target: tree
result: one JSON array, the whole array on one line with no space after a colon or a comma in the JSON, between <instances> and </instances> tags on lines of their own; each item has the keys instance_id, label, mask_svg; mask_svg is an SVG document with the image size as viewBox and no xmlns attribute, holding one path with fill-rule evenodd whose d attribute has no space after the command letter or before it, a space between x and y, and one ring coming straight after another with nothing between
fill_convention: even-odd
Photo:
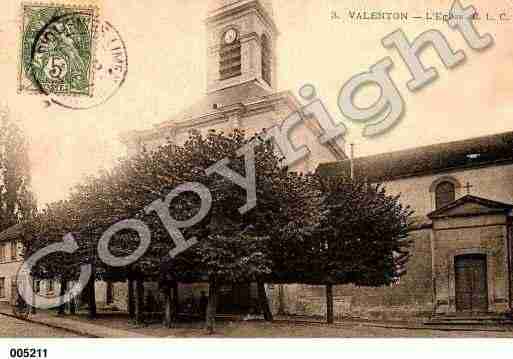
<instances>
[{"instance_id":1,"label":"tree","mask_svg":"<svg viewBox=\"0 0 513 359\"><path fill-rule=\"evenodd\" d=\"M34 214L36 207L35 198L31 191L31 185L30 166L27 149L27 142L22 130L11 118L8 108L0 108L0 232L15 224L28 219Z\"/></svg>"},{"instance_id":2,"label":"tree","mask_svg":"<svg viewBox=\"0 0 513 359\"><path fill-rule=\"evenodd\" d=\"M209 305L206 319L208 331L213 332L218 286L225 283L258 282L261 305L267 319L272 319L265 292L264 283L294 283L327 285L329 321L333 321L332 285L353 283L357 285L377 286L389 283L402 273L409 243L407 235L411 211L400 204L399 198L388 195L383 187L336 177L327 178L292 172L282 167L271 143L258 140L253 147L257 196L256 206L243 214L239 210L246 202L246 190L218 173L208 174L206 170L223 159L228 159L230 168L243 176L247 175L245 158L237 152L250 141L240 130L228 134L212 131L205 136L195 133L181 146L170 143L152 152L143 152L130 159L123 159L111 171L105 171L75 187L67 200L52 204L38 214L31 228L32 234L38 240L27 242L31 252L62 239L65 234L72 232L81 249L70 256L56 255L45 258L36 269L40 275L71 279L78 275L80 263L90 263L95 269L95 278L107 278L111 280L136 280L139 294L144 278L159 278L166 287L166 298L171 301L170 288L177 283L210 282ZM162 199L174 189L187 182L198 182L208 188L212 197L212 205L206 216L194 226L180 229L186 239L197 238L196 244L172 259L168 254L175 245L156 212L143 210L153 201ZM112 268L99 261L95 253L101 235L113 224L131 218L142 220L151 230L152 241L148 251L138 260L127 267ZM202 201L195 193L185 192L174 198L167 208L171 217L177 220L188 220L197 214ZM139 246L139 237L127 229L116 233L108 244L112 255L123 257L132 253ZM140 319L140 298L136 298L136 316ZM170 318L173 311L168 301L166 308Z\"/></svg>"},{"instance_id":3,"label":"tree","mask_svg":"<svg viewBox=\"0 0 513 359\"><path fill-rule=\"evenodd\" d=\"M389 196L384 187L379 184L372 185L362 181L349 179L342 177L319 178L323 194L323 216L320 224L312 234L312 256L310 262L312 274L319 273L318 284L326 284L327 306L327 322L333 323L333 285L352 283L356 285L375 286L388 285L405 273L404 267L409 256L408 250L410 243L408 233L411 222L412 211L400 203L400 196Z\"/></svg>"},{"instance_id":4,"label":"tree","mask_svg":"<svg viewBox=\"0 0 513 359\"><path fill-rule=\"evenodd\" d=\"M241 215L239 208L246 204L246 191L232 181L216 173L208 175L206 169L224 159L229 159L230 169L245 176L246 165L244 156L239 156L236 152L250 141L240 130L228 134L212 131L205 136L193 132L182 147L169 143L152 152L143 152L129 159L122 159L112 170L102 172L75 187L67 200L50 205L40 213L32 228L32 234L38 239L28 243L31 252L61 240L65 234L72 233L79 244L80 250L76 256L55 256L41 261L37 272L56 277L77 276L80 263L94 264L96 278L108 277L112 280L124 280L128 278L152 278L169 275L174 281L189 282L209 281L212 285L212 299L216 294L216 284L257 281L263 283L270 274L270 243L279 240L284 232L297 230L305 223L311 223L316 215L318 193L308 186L311 177L289 172L283 168L270 142L257 141L254 146L257 207ZM198 182L209 188L213 200L211 209L204 219L192 227L181 229L185 238L196 238L199 243L171 260L168 255L174 244L157 214L143 210L154 201L162 199L175 188L187 182ZM125 268L110 268L99 260L93 253L103 232L113 224L129 218L139 219L151 227L152 245L138 261ZM187 220L197 213L201 201L195 193L183 193L172 201L168 209L172 217L178 220ZM117 233L108 244L113 255L120 257L133 253L140 243L137 235L128 230ZM267 300L262 300L266 307L264 311L269 314ZM210 311L210 324L215 314ZM163 267L167 273L161 273Z\"/></svg>"},{"instance_id":5,"label":"tree","mask_svg":"<svg viewBox=\"0 0 513 359\"><path fill-rule=\"evenodd\" d=\"M178 163L185 163L191 168L195 181L205 184L212 192L213 204L208 216L200 223L184 231L187 237L197 237L199 241L198 245L172 259L170 267L174 278L181 281L200 281L201 275L206 275L210 284L209 294L210 298L206 321L208 330L213 332L213 322L218 285L225 283L250 282L259 282L261 306L267 320L272 319L264 289L263 282L270 277L272 264L269 244L279 240L284 231L295 230L307 223L313 222L310 218L314 216L318 194L313 187L308 186L309 180L308 176L290 172L283 168L270 142L260 142L254 147L257 196L256 206L248 212L241 214L238 209L246 203L246 191L219 174L207 175L205 170L224 158L229 159L231 169L246 176L244 156L237 156L237 151L251 140L244 137L244 132L236 131L228 135L212 132L204 137L194 133L184 145L183 156ZM194 203L195 196L184 196L170 207L174 218L180 218L184 213L189 213L184 218L191 218L190 213L197 213L199 203ZM159 161L158 172L163 171L162 167L175 161ZM188 172L180 169L172 177ZM188 160L181 161L186 155ZM182 150L175 148L175 153Z\"/></svg>"},{"instance_id":6,"label":"tree","mask_svg":"<svg viewBox=\"0 0 513 359\"><path fill-rule=\"evenodd\" d=\"M235 233L231 236L219 235L212 235L207 240L200 242L197 251L199 255L200 261L209 278L209 298L206 321L208 333L213 333L214 329L214 324L217 302L217 291L219 284L228 283L244 283L257 281L262 275L270 273L271 269L271 260L266 256L265 245L265 239L251 236L245 233Z\"/></svg>"}]
</instances>

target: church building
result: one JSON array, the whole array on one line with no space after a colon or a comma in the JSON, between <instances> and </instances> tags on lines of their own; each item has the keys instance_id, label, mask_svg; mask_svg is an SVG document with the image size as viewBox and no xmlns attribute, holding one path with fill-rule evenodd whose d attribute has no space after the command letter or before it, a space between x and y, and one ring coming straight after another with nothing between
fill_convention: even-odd
<instances>
[{"instance_id":1,"label":"church building","mask_svg":"<svg viewBox=\"0 0 513 359\"><path fill-rule=\"evenodd\" d=\"M360 158L353 161L354 175L374 183L382 183L390 194L401 194L401 201L415 210L416 222L410 234L413 243L406 275L389 287L372 288L348 286L335 286L335 316L391 317L438 317L484 313L500 316L512 312L512 280L511 211L513 207L513 132ZM279 32L274 21L271 0L213 0L206 20L208 50L207 87L205 96L195 104L148 130L128 132L121 137L131 155L142 150L152 150L169 141L183 143L192 129L204 133L211 129L230 131L236 128L243 128L249 136L266 128L278 125L292 113L301 110L301 104L291 91L277 92L277 40ZM291 131L290 140L297 146L305 144L310 148L310 155L291 170L306 172L318 171L327 176L349 176L351 164L344 152L343 139L322 145L317 141L323 130L315 118L310 117ZM301 285L268 285L273 311L302 315L325 315L324 287ZM220 302L249 307L255 291L249 285L245 288L234 287L222 290ZM182 295L195 296L197 291L191 286L185 287Z\"/></svg>"},{"instance_id":2,"label":"church building","mask_svg":"<svg viewBox=\"0 0 513 359\"><path fill-rule=\"evenodd\" d=\"M227 132L237 129L243 129L248 137L275 126L280 126L289 115L299 111L302 106L296 97L289 91L277 92L276 43L279 33L273 18L272 0L215 0L210 2L210 10L206 19L207 35L207 84L206 95L197 102L149 130L129 132L122 135L122 140L127 146L129 154L133 154L144 149L150 151L170 141L179 144L184 143L192 130L205 134L212 129ZM342 140L333 140L321 145L317 138L322 135L322 128L315 118L310 117L291 129L289 136L293 145L297 147L306 144L310 151L310 155L291 169L301 172L314 171L320 163L346 159Z\"/></svg>"},{"instance_id":3,"label":"church building","mask_svg":"<svg viewBox=\"0 0 513 359\"><path fill-rule=\"evenodd\" d=\"M197 102L149 130L135 131L123 134L121 138L130 155L142 150L151 151L169 142L183 144L189 136L190 131L198 131L203 134L213 129L227 133L236 129L243 129L248 138L274 126L281 126L285 119L295 112L306 118L288 132L291 143L295 148L306 144L310 152L305 158L290 167L293 171L304 172L314 172L319 165L324 162L341 161L348 158L344 152L343 139L329 141L323 144L319 144L319 137L323 135L323 128L313 115L303 115L301 102L289 91L277 92L277 58L276 45L279 32L274 21L272 0L212 0L206 20L207 44L207 83L206 94ZM220 287L220 312L251 311L257 304L256 285L242 285ZM205 289L205 285L190 285L180 284L180 300L184 306L198 299L201 291ZM118 290L119 285L115 285L115 289L124 300L115 304L126 307L125 288ZM269 290L276 309L280 301L272 292L274 287L270 285ZM292 290L279 286L280 298ZM97 285L100 297L104 298L104 285ZM156 286L146 283L148 289Z\"/></svg>"},{"instance_id":4,"label":"church building","mask_svg":"<svg viewBox=\"0 0 513 359\"><path fill-rule=\"evenodd\" d=\"M371 288L356 288L352 286L339 286L336 291L342 311L349 312L396 316L447 317L488 313L499 317L512 312L512 252L513 166L513 132L500 134L358 158L353 162L354 176L375 183L382 183L390 195L399 195L402 203L411 207L415 212L415 225L409 234L412 240L411 257L407 265L407 274L391 287ZM318 171L327 176L350 176L350 161L322 164Z\"/></svg>"}]
</instances>

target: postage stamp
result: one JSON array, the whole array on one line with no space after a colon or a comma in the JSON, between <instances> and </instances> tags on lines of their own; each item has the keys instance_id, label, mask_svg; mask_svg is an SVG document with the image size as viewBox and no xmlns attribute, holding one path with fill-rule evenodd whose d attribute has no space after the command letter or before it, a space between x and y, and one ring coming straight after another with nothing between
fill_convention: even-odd
<instances>
[{"instance_id":1,"label":"postage stamp","mask_svg":"<svg viewBox=\"0 0 513 359\"><path fill-rule=\"evenodd\" d=\"M95 53L95 47L98 11L96 7L59 5L51 4L22 4L21 40L19 66L19 92L24 93L65 96L82 96L89 97L93 96L94 84L94 73L93 68Z\"/></svg>"},{"instance_id":2,"label":"postage stamp","mask_svg":"<svg viewBox=\"0 0 513 359\"><path fill-rule=\"evenodd\" d=\"M60 96L53 94L49 94L49 102L68 109L79 110L84 110L99 106L110 100L121 88L127 78L128 70L128 54L126 45L119 31L108 21L102 19L98 23L95 41L96 49L92 67L94 83L90 86L94 93L92 96Z\"/></svg>"}]
</instances>

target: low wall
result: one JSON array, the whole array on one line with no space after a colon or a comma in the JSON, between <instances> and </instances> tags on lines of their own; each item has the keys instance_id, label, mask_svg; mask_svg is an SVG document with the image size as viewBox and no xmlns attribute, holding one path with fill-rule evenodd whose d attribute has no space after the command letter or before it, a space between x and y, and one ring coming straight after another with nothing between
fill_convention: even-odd
<instances>
[{"instance_id":1,"label":"low wall","mask_svg":"<svg viewBox=\"0 0 513 359\"><path fill-rule=\"evenodd\" d=\"M373 319L400 319L429 317L433 309L433 291L430 235L431 229L424 229L411 232L412 246L410 250L411 257L407 265L407 273L400 278L398 282L389 286L375 287L359 287L352 285L333 286L334 296L334 317L359 317ZM284 314L311 316L326 316L326 295L324 286L296 285L285 285L282 290L273 285L272 295L273 311L278 312L280 305L280 295Z\"/></svg>"}]
</instances>

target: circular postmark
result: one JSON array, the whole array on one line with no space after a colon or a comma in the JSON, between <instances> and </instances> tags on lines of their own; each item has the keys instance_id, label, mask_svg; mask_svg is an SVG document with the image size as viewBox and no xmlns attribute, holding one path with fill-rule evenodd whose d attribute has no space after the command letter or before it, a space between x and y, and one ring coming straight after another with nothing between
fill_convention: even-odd
<instances>
[{"instance_id":1,"label":"circular postmark","mask_svg":"<svg viewBox=\"0 0 513 359\"><path fill-rule=\"evenodd\" d=\"M71 109L87 109L98 106L106 102L115 95L125 81L128 70L128 57L125 43L116 28L106 21L89 23L90 19L82 13L77 12L64 15L53 19L40 31L33 44L30 60L32 80L40 92L49 97L49 102Z\"/></svg>"}]
</instances>

